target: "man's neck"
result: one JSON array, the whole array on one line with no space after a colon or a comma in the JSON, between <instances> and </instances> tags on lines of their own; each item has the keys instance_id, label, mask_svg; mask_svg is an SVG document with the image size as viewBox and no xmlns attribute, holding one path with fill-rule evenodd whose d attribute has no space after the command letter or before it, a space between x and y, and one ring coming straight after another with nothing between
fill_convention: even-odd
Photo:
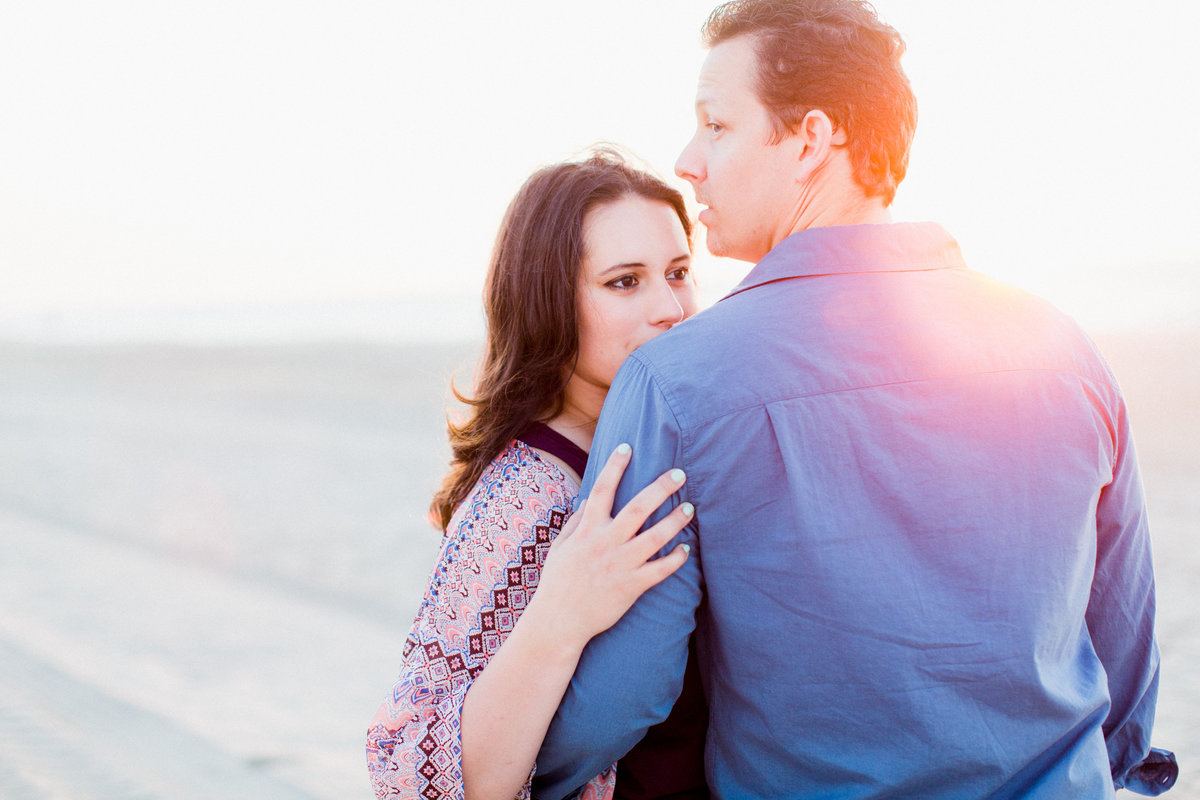
<instances>
[{"instance_id":1,"label":"man's neck","mask_svg":"<svg viewBox=\"0 0 1200 800\"><path fill-rule=\"evenodd\" d=\"M832 158L803 185L797 198L788 235L811 228L868 224L883 224L892 222L890 209L881 195L867 195L855 179L852 167L845 153L841 152Z\"/></svg>"},{"instance_id":2,"label":"man's neck","mask_svg":"<svg viewBox=\"0 0 1200 800\"><path fill-rule=\"evenodd\" d=\"M853 225L891 223L891 210L880 195L867 196L853 179L837 181L815 182L801 199L793 232L810 228Z\"/></svg>"},{"instance_id":3,"label":"man's neck","mask_svg":"<svg viewBox=\"0 0 1200 800\"><path fill-rule=\"evenodd\" d=\"M884 224L893 222L890 209L881 202L865 202L879 198L864 198L864 202L849 204L842 208L824 208L818 213L814 214L810 222L802 227L804 229L811 228L871 224Z\"/></svg>"},{"instance_id":4,"label":"man's neck","mask_svg":"<svg viewBox=\"0 0 1200 800\"><path fill-rule=\"evenodd\" d=\"M772 249L789 236L805 230L828 227L873 224L887 224L893 222L890 210L879 198L853 198L842 204L823 203L812 203L801 207L789 227L784 227L772 245ZM767 254L762 253L754 262L758 261Z\"/></svg>"}]
</instances>

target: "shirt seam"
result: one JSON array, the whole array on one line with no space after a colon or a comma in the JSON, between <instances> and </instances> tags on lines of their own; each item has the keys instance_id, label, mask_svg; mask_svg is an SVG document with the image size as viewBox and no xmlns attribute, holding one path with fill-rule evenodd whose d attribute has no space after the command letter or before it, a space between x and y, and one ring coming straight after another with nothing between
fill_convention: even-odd
<instances>
[{"instance_id":1,"label":"shirt seam","mask_svg":"<svg viewBox=\"0 0 1200 800\"><path fill-rule=\"evenodd\" d=\"M974 372L953 374L915 379L891 381L801 393L745 404L708 418L695 420L697 425L709 424L730 416L752 409L789 401L820 397L828 395L845 394L873 389L950 380L957 378L1022 373L1044 373L1072 375L1091 386L1117 392L1117 388L1110 383L1087 377L1071 370L1051 369L1019 368L1015 369L985 370ZM657 383L658 373L647 365L647 369L656 378L656 387L668 402L667 391ZM687 439L691 435L686 428L681 427L681 436ZM678 416L672 407L672 412L678 425Z\"/></svg>"},{"instance_id":2,"label":"shirt seam","mask_svg":"<svg viewBox=\"0 0 1200 800\"><path fill-rule=\"evenodd\" d=\"M686 424L681 414L676 410L678 405L673 395L668 389L667 382L653 363L648 362L636 351L629 357L643 368L649 376L651 384L661 397L672 417L672 421L680 434L681 467L687 476L688 496L698 497L702 483L698 478L693 478L689 455L693 444L690 426Z\"/></svg>"}]
</instances>

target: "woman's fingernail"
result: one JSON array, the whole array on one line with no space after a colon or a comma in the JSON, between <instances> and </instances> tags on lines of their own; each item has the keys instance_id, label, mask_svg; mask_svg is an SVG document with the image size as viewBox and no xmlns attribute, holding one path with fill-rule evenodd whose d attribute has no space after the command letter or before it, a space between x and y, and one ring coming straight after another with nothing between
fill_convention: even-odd
<instances>
[{"instance_id":1,"label":"woman's fingernail","mask_svg":"<svg viewBox=\"0 0 1200 800\"><path fill-rule=\"evenodd\" d=\"M685 502L681 504L681 509L684 514L689 517L694 514L694 505L689 502Z\"/></svg>"},{"instance_id":2,"label":"woman's fingernail","mask_svg":"<svg viewBox=\"0 0 1200 800\"><path fill-rule=\"evenodd\" d=\"M670 474L671 479L675 482L681 484L685 481L685 473L680 469L673 469Z\"/></svg>"},{"instance_id":3,"label":"woman's fingernail","mask_svg":"<svg viewBox=\"0 0 1200 800\"><path fill-rule=\"evenodd\" d=\"M690 545L686 544L682 544L681 546L685 554L690 554Z\"/></svg>"},{"instance_id":4,"label":"woman's fingernail","mask_svg":"<svg viewBox=\"0 0 1200 800\"><path fill-rule=\"evenodd\" d=\"M626 443L621 443L616 449L616 453L623 455L628 455L631 451L631 446Z\"/></svg>"}]
</instances>

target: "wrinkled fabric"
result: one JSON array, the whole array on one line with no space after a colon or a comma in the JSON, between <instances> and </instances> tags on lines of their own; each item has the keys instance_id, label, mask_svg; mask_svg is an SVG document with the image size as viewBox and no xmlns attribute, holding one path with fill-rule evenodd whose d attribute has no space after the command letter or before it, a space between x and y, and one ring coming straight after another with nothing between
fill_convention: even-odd
<instances>
[{"instance_id":1,"label":"wrinkled fabric","mask_svg":"<svg viewBox=\"0 0 1200 800\"><path fill-rule=\"evenodd\" d=\"M679 691L689 633L694 629L710 712L705 765L714 797L1111 798L1148 756L1158 679L1153 572L1144 500L1124 401L1109 368L1077 325L1043 301L966 269L955 241L933 223L810 229L783 240L724 300L645 345L628 358L611 387L591 451L604 453L627 441L634 452L616 501L619 507L660 473L678 466L689 478L673 502L694 502L697 515L677 540L693 547L685 567L643 596L618 624L589 643L539 755L535 797L561 798L618 757L667 711ZM586 496L598 470L589 468L582 489Z\"/></svg>"}]
</instances>

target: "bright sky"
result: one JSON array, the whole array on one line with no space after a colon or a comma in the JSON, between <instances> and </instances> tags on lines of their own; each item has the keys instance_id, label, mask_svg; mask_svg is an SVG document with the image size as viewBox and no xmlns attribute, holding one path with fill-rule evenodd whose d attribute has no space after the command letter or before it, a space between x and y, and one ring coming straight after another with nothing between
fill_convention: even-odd
<instances>
[{"instance_id":1,"label":"bright sky","mask_svg":"<svg viewBox=\"0 0 1200 800\"><path fill-rule=\"evenodd\" d=\"M476 308L489 248L504 206L530 171L603 139L626 145L667 176L693 125L691 103L702 52L697 32L715 0L649 0L427 3L210 0L206 2L6 0L0 14L0 317L110 309L144 309L164 314L227 306L319 309L323 304L412 303L434 317L456 318ZM1200 209L1195 136L1200 127L1199 4L1158 0L1133 5L1102 0L1014 0L1001 4L943 0L878 0L879 13L904 33L921 116L909 173L894 207L898 219L937 219L958 238L972 267L1045 295L1095 328L1200 320ZM742 277L746 265L705 259L698 265L710 301Z\"/></svg>"}]
</instances>

